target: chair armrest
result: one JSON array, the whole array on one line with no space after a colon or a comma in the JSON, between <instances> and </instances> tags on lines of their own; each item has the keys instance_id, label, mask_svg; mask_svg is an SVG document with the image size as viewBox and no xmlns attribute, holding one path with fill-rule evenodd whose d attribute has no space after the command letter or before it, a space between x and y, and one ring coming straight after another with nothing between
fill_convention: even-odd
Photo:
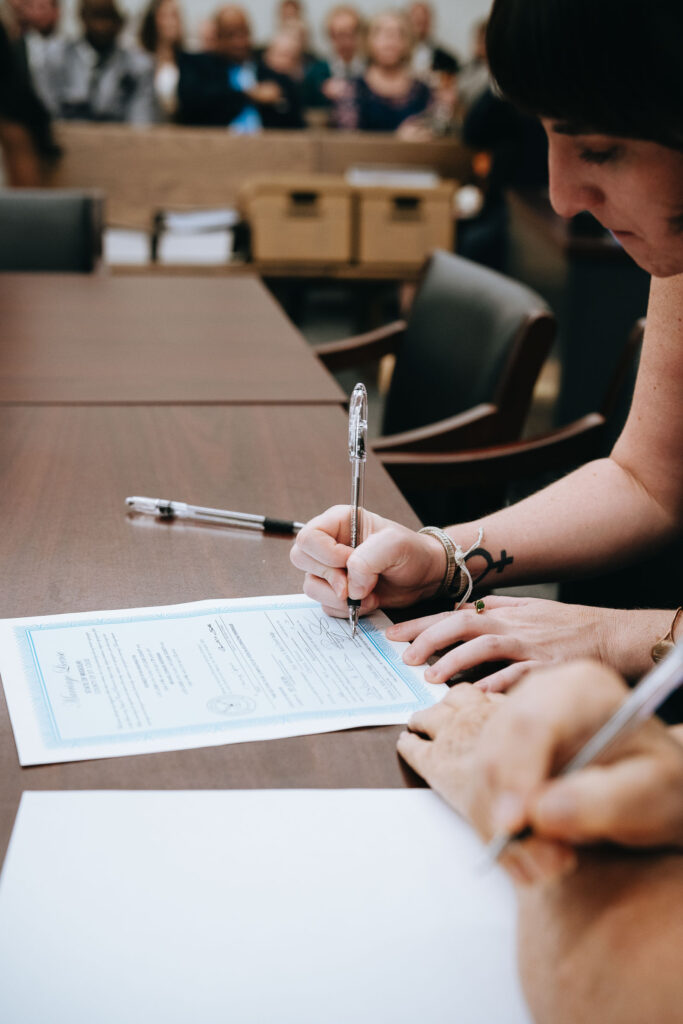
<instances>
[{"instance_id":1,"label":"chair armrest","mask_svg":"<svg viewBox=\"0 0 683 1024\"><path fill-rule=\"evenodd\" d=\"M533 439L455 453L377 452L381 462L401 489L424 490L479 486L496 486L526 477L532 477L549 471L566 469L595 457L606 421L600 413L591 413L568 425Z\"/></svg>"},{"instance_id":2,"label":"chair armrest","mask_svg":"<svg viewBox=\"0 0 683 1024\"><path fill-rule=\"evenodd\" d=\"M313 346L313 350L329 370L334 371L341 370L378 359L387 354L394 352L406 329L406 321L397 320L375 330L345 339Z\"/></svg>"},{"instance_id":3,"label":"chair armrest","mask_svg":"<svg viewBox=\"0 0 683 1024\"><path fill-rule=\"evenodd\" d=\"M464 412L429 425L375 439L371 443L372 450L379 454L393 452L402 453L451 453L468 448L479 447L489 441L498 421L498 407L492 404L483 403Z\"/></svg>"}]
</instances>

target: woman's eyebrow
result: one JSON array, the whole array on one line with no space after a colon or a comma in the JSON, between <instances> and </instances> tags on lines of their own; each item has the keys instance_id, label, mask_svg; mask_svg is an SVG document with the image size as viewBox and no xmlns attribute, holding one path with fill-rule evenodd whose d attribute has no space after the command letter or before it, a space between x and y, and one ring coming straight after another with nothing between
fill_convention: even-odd
<instances>
[{"instance_id":1,"label":"woman's eyebrow","mask_svg":"<svg viewBox=\"0 0 683 1024\"><path fill-rule=\"evenodd\" d=\"M551 131L557 134L574 137L585 136L597 136L616 139L624 137L612 132L603 128L599 128L593 125L572 123L568 122L556 122L551 125Z\"/></svg>"},{"instance_id":2,"label":"woman's eyebrow","mask_svg":"<svg viewBox=\"0 0 683 1024\"><path fill-rule=\"evenodd\" d=\"M551 126L551 130L553 133L572 136L575 136L587 134L594 134L596 133L582 126L567 122L554 122Z\"/></svg>"}]
</instances>

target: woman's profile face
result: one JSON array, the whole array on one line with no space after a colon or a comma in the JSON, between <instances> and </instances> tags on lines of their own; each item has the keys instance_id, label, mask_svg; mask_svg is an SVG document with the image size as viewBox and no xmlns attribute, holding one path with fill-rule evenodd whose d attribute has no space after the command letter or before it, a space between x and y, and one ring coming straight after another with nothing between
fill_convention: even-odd
<instances>
[{"instance_id":1,"label":"woman's profile face","mask_svg":"<svg viewBox=\"0 0 683 1024\"><path fill-rule=\"evenodd\" d=\"M653 142L595 134L576 134L567 126L554 120L542 120L549 139L550 198L555 211L565 218L587 210L608 230L639 265L655 276L662 277L683 273L683 153Z\"/></svg>"}]
</instances>

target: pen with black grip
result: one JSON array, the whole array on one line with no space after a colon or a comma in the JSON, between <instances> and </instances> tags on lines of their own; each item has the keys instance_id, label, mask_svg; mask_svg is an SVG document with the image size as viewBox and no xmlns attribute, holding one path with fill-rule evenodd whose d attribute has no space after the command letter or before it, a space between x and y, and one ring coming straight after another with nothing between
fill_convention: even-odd
<instances>
[{"instance_id":1,"label":"pen with black grip","mask_svg":"<svg viewBox=\"0 0 683 1024\"><path fill-rule=\"evenodd\" d=\"M126 498L126 505L130 511L149 514L165 519L181 518L210 523L217 525L235 526L282 534L296 534L305 524L301 522L286 520L263 515L246 513L194 505L183 502L161 499L135 496Z\"/></svg>"}]
</instances>

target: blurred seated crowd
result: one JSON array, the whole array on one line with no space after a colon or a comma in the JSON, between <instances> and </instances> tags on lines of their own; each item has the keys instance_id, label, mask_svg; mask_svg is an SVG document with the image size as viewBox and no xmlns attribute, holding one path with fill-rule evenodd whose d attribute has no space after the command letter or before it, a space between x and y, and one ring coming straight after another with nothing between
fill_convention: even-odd
<instances>
[{"instance_id":1,"label":"blurred seated crowd","mask_svg":"<svg viewBox=\"0 0 683 1024\"><path fill-rule=\"evenodd\" d=\"M389 10L367 20L356 7L344 3L330 10L325 20L326 53L314 53L302 0L281 0L276 9L274 33L264 45L256 45L246 9L236 4L225 5L198 27L196 45L189 47L180 0L152 0L137 26L128 24L116 0L81 0L79 11L81 33L72 39L61 33L59 0L5 0L0 43L12 57L14 75L32 106L33 121L55 119L142 124L174 121L182 124L224 126L237 133L252 133L264 128L297 129L312 125L343 129L393 132L419 139L459 133L467 111L488 88L489 80L483 47L484 25L475 26L472 58L465 64L435 40L433 11L427 2L414 2L405 10Z\"/></svg>"},{"instance_id":2,"label":"blurred seated crowd","mask_svg":"<svg viewBox=\"0 0 683 1024\"><path fill-rule=\"evenodd\" d=\"M326 54L313 53L302 0L278 0L272 37L265 45L255 45L247 11L236 4L225 5L195 28L196 42L189 47L180 0L152 0L137 24L128 24L115 0L79 0L80 36L71 39L60 31L59 0L5 0L0 23L0 148L4 154L5 174L12 184L39 185L45 165L60 154L50 129L53 120L149 124L166 122L223 128L243 135L267 129L298 129L328 126L332 129L394 133L400 138L419 142L446 136L461 140L478 154L473 163L474 180L482 184L480 206L459 223L457 249L461 254L497 269L505 269L507 254L506 189L542 190L547 185L547 144L539 121L524 116L498 95L489 78L485 49L485 22L474 25L470 60L463 62L436 41L432 7L422 0L414 0L406 10L387 10L366 21L358 9L345 3L329 9L325 21Z\"/></svg>"}]
</instances>

